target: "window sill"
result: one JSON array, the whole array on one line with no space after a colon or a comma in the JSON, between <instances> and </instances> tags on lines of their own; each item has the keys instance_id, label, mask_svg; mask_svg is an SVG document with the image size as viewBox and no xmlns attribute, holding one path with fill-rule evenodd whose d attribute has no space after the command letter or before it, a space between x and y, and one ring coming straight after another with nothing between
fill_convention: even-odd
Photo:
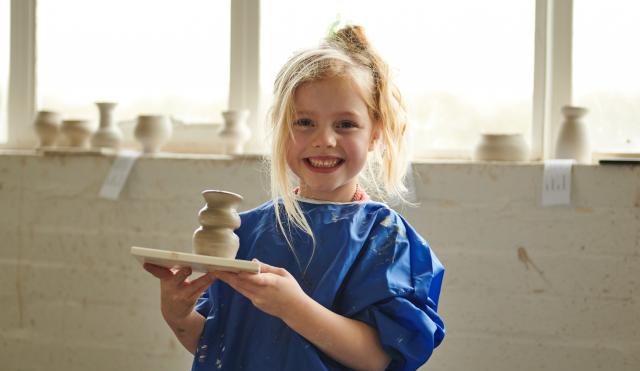
<instances>
[{"instance_id":1,"label":"window sill","mask_svg":"<svg viewBox=\"0 0 640 371\"><path fill-rule=\"evenodd\" d=\"M122 152L110 149L79 149L67 147L54 148L40 149L36 148L26 149L0 148L0 156L24 156L28 157L35 156L58 157L114 157L121 153L139 152L139 149L125 148ZM218 153L171 151L177 149L169 147L168 150L149 154L141 153L140 158L151 159L202 160L227 160L263 161L268 155L257 153L248 153L236 155ZM416 158L411 160L412 165L466 165L500 167L524 167L544 165L544 161L536 160L521 162L499 161L476 161L466 158ZM594 153L594 162L590 164L577 164L573 166L599 166L598 159L603 158L627 158L632 157L639 158L640 154L630 153L613 156L609 153ZM626 164L630 166L636 165L640 167L640 163Z\"/></svg>"},{"instance_id":2,"label":"window sill","mask_svg":"<svg viewBox=\"0 0 640 371\"><path fill-rule=\"evenodd\" d=\"M178 120L173 120L172 131L171 137L167 143L162 146L163 151L178 154L201 154L224 155L223 150L224 144L218 136L218 132L222 129L222 124L218 123L202 124L186 124ZM141 145L134 137L135 120L119 121L116 125L122 130L123 138L121 145L123 149L132 150L141 150ZM6 143L0 143L0 150L30 150L37 147L38 140L33 130L30 136L26 141L14 143L10 142ZM253 135L245 145L245 152L256 155L262 155L266 150L264 141L259 139L264 135L260 131L252 133ZM67 149L60 147L53 147L61 152Z\"/></svg>"},{"instance_id":3,"label":"window sill","mask_svg":"<svg viewBox=\"0 0 640 371\"><path fill-rule=\"evenodd\" d=\"M20 156L31 157L35 156L66 157L114 157L121 153L125 153L133 150L127 149L122 151L118 151L110 149L86 149L64 148L38 149L7 149L0 149L0 156ZM236 155L231 155L211 153L199 153L169 152L164 151L160 152L146 154L141 152L140 157L150 159L181 159L200 160L225 160L234 159L257 160L262 160L265 156L258 154L252 154L252 153Z\"/></svg>"}]
</instances>

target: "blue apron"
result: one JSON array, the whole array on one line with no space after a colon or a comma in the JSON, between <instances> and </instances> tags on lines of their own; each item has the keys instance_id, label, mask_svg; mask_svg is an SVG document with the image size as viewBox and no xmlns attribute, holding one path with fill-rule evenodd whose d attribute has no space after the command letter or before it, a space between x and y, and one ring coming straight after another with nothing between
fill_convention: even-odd
<instances>
[{"instance_id":1,"label":"blue apron","mask_svg":"<svg viewBox=\"0 0 640 371\"><path fill-rule=\"evenodd\" d=\"M414 370L424 364L445 336L444 322L436 311L445 270L424 239L397 213L385 205L377 202L321 203L299 200L300 205L314 233L316 240L315 252L310 236L292 227L292 240L297 260L277 226L273 204L269 202L241 214L241 227L235 231L241 240L237 258L249 260L255 258L270 265L284 268L295 277L306 294L335 313L364 322L376 329L385 350L392 359L389 370ZM347 368L330 358L280 320L257 309L250 301L221 281L216 281L197 302L196 310L206 318L204 327L191 370L343 370Z\"/></svg>"}]
</instances>

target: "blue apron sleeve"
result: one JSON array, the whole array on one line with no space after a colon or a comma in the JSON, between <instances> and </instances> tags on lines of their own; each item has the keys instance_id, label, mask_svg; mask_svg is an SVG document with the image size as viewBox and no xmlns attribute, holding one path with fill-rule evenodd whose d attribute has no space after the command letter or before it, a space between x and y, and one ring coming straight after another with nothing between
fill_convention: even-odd
<instances>
[{"instance_id":1,"label":"blue apron sleeve","mask_svg":"<svg viewBox=\"0 0 640 371\"><path fill-rule=\"evenodd\" d=\"M211 308L211 302L209 299L209 292L210 288L205 291L197 301L194 309L204 317L207 318L210 312Z\"/></svg>"},{"instance_id":2,"label":"blue apron sleeve","mask_svg":"<svg viewBox=\"0 0 640 371\"><path fill-rule=\"evenodd\" d=\"M438 303L444 272L443 266L431 250L427 243L404 219L392 211L373 229L346 281L339 299L336 303L338 312L368 324L377 330L382 345L392 359L389 370L415 370L427 361L435 348L441 343L445 335L444 322L437 312Z\"/></svg>"}]
</instances>

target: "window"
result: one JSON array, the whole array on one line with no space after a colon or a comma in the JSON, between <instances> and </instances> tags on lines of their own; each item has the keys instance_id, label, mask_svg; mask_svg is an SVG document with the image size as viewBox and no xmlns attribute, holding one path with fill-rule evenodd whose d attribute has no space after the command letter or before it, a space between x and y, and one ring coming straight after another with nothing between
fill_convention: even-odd
<instances>
[{"instance_id":1,"label":"window","mask_svg":"<svg viewBox=\"0 0 640 371\"><path fill-rule=\"evenodd\" d=\"M189 123L221 122L220 112L227 107L229 85L230 41L230 1L189 0L188 4L182 1L124 0L95 1L55 0L38 0L36 10L37 23L36 34L37 53L36 74L37 108L57 110L65 117L97 118L97 110L93 103L97 101L111 101L120 102L114 114L121 119L132 119L142 113L157 113L170 115Z\"/></svg>"},{"instance_id":2,"label":"window","mask_svg":"<svg viewBox=\"0 0 640 371\"><path fill-rule=\"evenodd\" d=\"M590 110L583 120L589 125L593 149L607 152L639 150L640 144L640 49L636 46L640 32L640 2L624 0L613 0L605 2L594 0L574 1L573 92L574 102Z\"/></svg>"},{"instance_id":3,"label":"window","mask_svg":"<svg viewBox=\"0 0 640 371\"><path fill-rule=\"evenodd\" d=\"M550 157L561 119L560 106L570 103L586 106L595 149L629 149L637 151L640 145L640 81L639 76L640 55L633 46L640 31L637 21L640 7L632 1L562 0L507 1L503 0L406 1L391 3L381 0L323 1L310 10L308 3L293 1L228 0L156 1L95 1L45 0L34 0L0 0L5 10L0 16L12 21L11 47L0 38L0 138L8 130L8 146L26 146L36 141L30 122L36 109L57 109L67 116L98 116L93 101L114 99L120 103L116 111L117 120L129 120L143 112L169 113L180 121L191 123L221 122L220 112L228 108L250 108L254 134L249 147L254 151L264 150L264 118L271 99L273 81L279 68L295 50L319 43L338 16L343 22L364 24L372 41L392 67L409 108L415 156L467 156L482 132L520 132L531 143L533 159ZM187 152L206 138L205 151L215 151L213 125L183 125L186 129L174 137ZM6 64L8 48L11 61L7 86ZM8 124L2 121L10 105Z\"/></svg>"},{"instance_id":4,"label":"window","mask_svg":"<svg viewBox=\"0 0 640 371\"><path fill-rule=\"evenodd\" d=\"M530 136L532 110L535 1L512 2L500 0L483 1L467 0L428 2L418 0L390 3L386 1L325 1L311 12L306 10L308 5L294 0L273 2L263 2L261 13L261 72L264 103L270 101L271 87L278 70L296 49L317 44L337 17L349 23L364 25L372 43L394 69L398 84L405 99L419 142L414 144L414 152L419 155L453 149L465 152L476 144L480 132L515 132Z\"/></svg>"}]
</instances>

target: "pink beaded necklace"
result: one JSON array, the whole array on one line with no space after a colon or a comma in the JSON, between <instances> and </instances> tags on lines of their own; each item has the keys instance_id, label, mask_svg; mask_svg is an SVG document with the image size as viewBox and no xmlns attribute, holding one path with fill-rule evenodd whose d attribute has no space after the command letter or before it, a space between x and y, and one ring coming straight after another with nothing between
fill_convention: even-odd
<instances>
[{"instance_id":1,"label":"pink beaded necklace","mask_svg":"<svg viewBox=\"0 0 640 371\"><path fill-rule=\"evenodd\" d=\"M360 184L356 184L356 189L354 194L350 202L364 201L369 200L369 198L365 191L358 185ZM294 194L298 195L300 191L300 187L295 187L293 191L295 193Z\"/></svg>"}]
</instances>

